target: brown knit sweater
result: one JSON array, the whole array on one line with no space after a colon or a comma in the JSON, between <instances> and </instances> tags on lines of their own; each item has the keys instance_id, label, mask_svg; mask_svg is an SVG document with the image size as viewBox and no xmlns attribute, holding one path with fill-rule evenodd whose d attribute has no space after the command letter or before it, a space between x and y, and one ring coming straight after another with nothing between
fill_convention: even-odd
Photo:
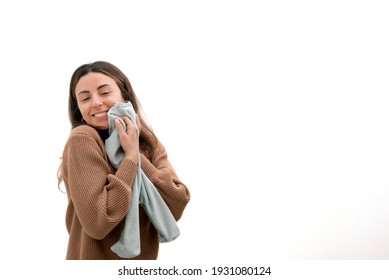
<instances>
[{"instance_id":1,"label":"brown knit sweater","mask_svg":"<svg viewBox=\"0 0 389 280\"><path fill-rule=\"evenodd\" d=\"M90 126L82 125L72 130L64 149L62 163L62 173L68 197L68 205L66 215L66 224L69 235L69 241L66 259L102 259L107 260L122 259L111 251L110 247L118 241L124 224L124 218L131 202L131 188L137 169L137 164L125 158L116 171L111 165L105 152L104 143L97 131ZM159 141L153 157L149 159L141 150L141 165L142 169L155 186L169 207L175 219L179 220L190 198L189 192L185 185L179 180L167 157L167 153ZM151 223L142 207L140 207L140 220L141 254L134 259L144 260L157 258L159 245L157 232Z\"/></svg>"}]
</instances>

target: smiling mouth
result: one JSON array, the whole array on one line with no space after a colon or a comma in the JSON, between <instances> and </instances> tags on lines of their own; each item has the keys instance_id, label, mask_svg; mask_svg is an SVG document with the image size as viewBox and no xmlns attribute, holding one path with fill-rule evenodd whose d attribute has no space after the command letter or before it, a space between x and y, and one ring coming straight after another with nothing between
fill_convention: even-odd
<instances>
[{"instance_id":1,"label":"smiling mouth","mask_svg":"<svg viewBox=\"0 0 389 280\"><path fill-rule=\"evenodd\" d=\"M94 114L91 115L97 118L103 118L107 116L107 111L103 112L101 112Z\"/></svg>"}]
</instances>

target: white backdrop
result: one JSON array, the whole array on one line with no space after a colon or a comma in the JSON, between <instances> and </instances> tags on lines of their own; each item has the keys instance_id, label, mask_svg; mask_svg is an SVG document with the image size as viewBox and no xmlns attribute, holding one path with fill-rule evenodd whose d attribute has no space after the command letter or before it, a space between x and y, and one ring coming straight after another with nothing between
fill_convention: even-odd
<instances>
[{"instance_id":1,"label":"white backdrop","mask_svg":"<svg viewBox=\"0 0 389 280\"><path fill-rule=\"evenodd\" d=\"M67 234L64 222L66 196L57 189L56 175L62 150L70 128L67 115L68 86L71 74L79 65L97 60L107 60L121 68L128 76L154 130L166 147L175 169L192 193L192 199L179 223L182 234L176 241L161 246L159 260L192 263L251 263L255 260L274 261L290 259L389 259L389 147L388 48L389 9L384 1L234 1L72 1L60 2L38 0L0 3L2 118L1 172L3 180L1 211L3 224L1 234L4 245L1 253L11 262L21 258L40 263L62 263L66 253Z\"/></svg>"}]
</instances>

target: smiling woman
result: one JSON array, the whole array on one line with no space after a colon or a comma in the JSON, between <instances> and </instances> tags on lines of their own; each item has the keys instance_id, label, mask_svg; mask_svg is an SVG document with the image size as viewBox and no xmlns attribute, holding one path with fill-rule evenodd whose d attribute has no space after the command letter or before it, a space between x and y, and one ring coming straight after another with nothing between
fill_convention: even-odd
<instances>
[{"instance_id":1,"label":"smiling woman","mask_svg":"<svg viewBox=\"0 0 389 280\"><path fill-rule=\"evenodd\" d=\"M101 73L94 73L92 72L80 78L75 88L76 96L80 111L83 117L83 121L98 129L108 129L108 122L107 111L117 102L123 102L124 98L122 97L121 92L115 81L112 78Z\"/></svg>"},{"instance_id":2,"label":"smiling woman","mask_svg":"<svg viewBox=\"0 0 389 280\"><path fill-rule=\"evenodd\" d=\"M137 173L140 168L154 186L168 207L175 220L180 219L190 197L187 187L180 181L168 159L166 151L164 147L144 120L140 105L128 79L117 67L107 62L99 61L89 64L85 64L76 69L71 79L69 97L69 115L72 128L63 152L62 163L59 169L58 176L59 182L64 182L68 199L68 205L66 215L66 224L69 236L67 259L123 259L110 249L120 239L124 226L125 218L131 203L138 203L133 197L133 191L132 186ZM126 116L122 117L125 127L117 120L115 123L121 147L124 153L123 159L117 168L113 167L106 152L105 140L109 138L110 130L107 113L117 102L130 102L136 114L136 119L134 123ZM142 206L139 210L139 231L141 252L132 259L157 259L159 247L158 232Z\"/></svg>"}]
</instances>

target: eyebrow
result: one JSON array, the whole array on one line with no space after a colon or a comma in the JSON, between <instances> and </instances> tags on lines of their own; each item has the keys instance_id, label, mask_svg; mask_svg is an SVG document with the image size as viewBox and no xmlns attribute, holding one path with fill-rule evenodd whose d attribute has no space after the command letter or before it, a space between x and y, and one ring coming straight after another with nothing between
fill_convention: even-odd
<instances>
[{"instance_id":1,"label":"eyebrow","mask_svg":"<svg viewBox=\"0 0 389 280\"><path fill-rule=\"evenodd\" d=\"M104 84L99 86L98 85L97 90L99 90L104 87L109 86L111 85L109 84ZM80 91L78 94L78 96L81 94L86 93L90 93L90 91L86 90L82 90L84 91Z\"/></svg>"}]
</instances>

